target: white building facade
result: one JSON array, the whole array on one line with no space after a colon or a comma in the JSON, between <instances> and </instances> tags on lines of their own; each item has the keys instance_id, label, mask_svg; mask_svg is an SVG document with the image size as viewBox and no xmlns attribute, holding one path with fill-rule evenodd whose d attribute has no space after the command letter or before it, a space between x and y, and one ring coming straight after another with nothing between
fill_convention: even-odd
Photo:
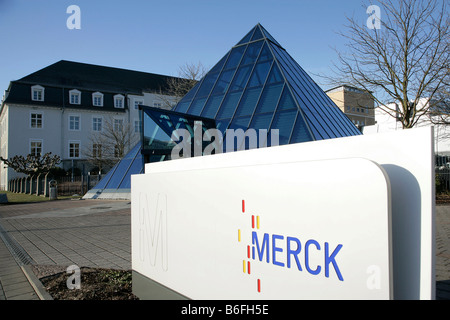
<instances>
[{"instance_id":1,"label":"white building facade","mask_svg":"<svg viewBox=\"0 0 450 320\"><path fill-rule=\"evenodd\" d=\"M12 81L2 100L0 115L0 155L4 158L8 159L16 155L42 155L48 152L61 157L61 167L66 170L74 167L86 172L93 166L87 160L89 154L100 152L100 145L95 143L93 137L105 135L106 125L113 126L118 129L127 126L130 137L122 155L139 142L141 129L139 105L159 107L167 107L167 103L175 104L177 99L164 94L167 85L167 81L170 77L128 70L64 61L60 61L16 81ZM0 169L0 189L7 190L8 181L22 175L1 164Z\"/></svg>"},{"instance_id":2,"label":"white building facade","mask_svg":"<svg viewBox=\"0 0 450 320\"><path fill-rule=\"evenodd\" d=\"M450 117L444 116L440 113L435 114L429 113L421 117L415 126L416 127L425 127L434 126L435 143L434 150L436 155L448 157L450 156L450 126L442 123L443 118L450 124ZM402 123L395 117L382 110L383 109L379 107L375 109L375 117L376 123L373 125L363 127L363 134L372 134L388 132L399 130L403 130ZM417 107L420 109L428 103L428 98L421 98ZM394 102L386 106L391 110L395 110L396 106Z\"/></svg>"}]
</instances>

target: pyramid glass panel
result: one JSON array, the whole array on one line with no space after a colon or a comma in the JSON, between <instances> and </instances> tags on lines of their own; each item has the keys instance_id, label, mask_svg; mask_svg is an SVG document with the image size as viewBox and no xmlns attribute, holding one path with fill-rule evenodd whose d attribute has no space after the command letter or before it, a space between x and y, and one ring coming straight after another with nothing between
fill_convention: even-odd
<instances>
[{"instance_id":1,"label":"pyramid glass panel","mask_svg":"<svg viewBox=\"0 0 450 320\"><path fill-rule=\"evenodd\" d=\"M249 65L245 66L241 66L238 70L231 85L230 90L231 92L238 91L242 91L245 87L250 76L253 66Z\"/></svg>"},{"instance_id":2,"label":"pyramid glass panel","mask_svg":"<svg viewBox=\"0 0 450 320\"><path fill-rule=\"evenodd\" d=\"M289 91L288 87L285 87L282 94L280 101L278 105L278 110L282 110L297 109L297 106L294 100Z\"/></svg>"},{"instance_id":3,"label":"pyramid glass panel","mask_svg":"<svg viewBox=\"0 0 450 320\"><path fill-rule=\"evenodd\" d=\"M259 114L253 116L250 126L250 127L256 130L270 128L270 125L274 115L272 112L267 113Z\"/></svg>"},{"instance_id":4,"label":"pyramid glass panel","mask_svg":"<svg viewBox=\"0 0 450 320\"><path fill-rule=\"evenodd\" d=\"M259 100L260 94L262 90L262 86L258 86L260 87L255 87L246 89L239 104L239 106L236 112L235 117L247 116L251 115L254 111L257 104Z\"/></svg>"},{"instance_id":5,"label":"pyramid glass panel","mask_svg":"<svg viewBox=\"0 0 450 320\"><path fill-rule=\"evenodd\" d=\"M233 132L226 129L242 130L248 133L257 131L257 147L271 146L275 142L280 144L299 143L361 134L356 127L301 67L269 33L263 26L257 24L233 47L217 63L179 102L171 111L147 107L141 108L143 122L142 137L139 151L144 157L140 161L135 152L123 159L98 185L102 189L108 185L121 189L130 187L129 174L141 172L140 167L143 162L165 161L170 160L171 151L176 144L172 137L177 138L176 128L187 129L192 135L196 127L201 121L203 133L208 129L219 129L224 138L224 152L253 148L255 145L249 137L242 139L230 150L226 149L226 137L233 137ZM205 142L192 142L201 144L205 147ZM274 135L278 130L279 136Z\"/></svg>"},{"instance_id":6,"label":"pyramid glass panel","mask_svg":"<svg viewBox=\"0 0 450 320\"><path fill-rule=\"evenodd\" d=\"M212 73L219 72L220 72L228 57L228 54L226 55L212 68L210 72Z\"/></svg>"},{"instance_id":7,"label":"pyramid glass panel","mask_svg":"<svg viewBox=\"0 0 450 320\"><path fill-rule=\"evenodd\" d=\"M143 173L144 163L144 162L143 158L141 154L139 154L137 158L132 162L127 172L124 176L120 185L119 184L119 189L130 189L131 187L131 175L134 174L139 173ZM140 148L138 151L140 152Z\"/></svg>"},{"instance_id":8,"label":"pyramid glass panel","mask_svg":"<svg viewBox=\"0 0 450 320\"><path fill-rule=\"evenodd\" d=\"M273 56L270 50L267 42L265 40L264 42L264 46L263 46L259 57L258 60L260 62L273 59Z\"/></svg>"},{"instance_id":9,"label":"pyramid glass panel","mask_svg":"<svg viewBox=\"0 0 450 320\"><path fill-rule=\"evenodd\" d=\"M192 115L200 115L202 111L204 106L207 99L206 97L202 98L197 98L193 101L189 110L188 113Z\"/></svg>"},{"instance_id":10,"label":"pyramid glass panel","mask_svg":"<svg viewBox=\"0 0 450 320\"><path fill-rule=\"evenodd\" d=\"M218 95L210 97L201 115L203 116L201 117L214 118L223 99L224 95Z\"/></svg>"},{"instance_id":11,"label":"pyramid glass panel","mask_svg":"<svg viewBox=\"0 0 450 320\"><path fill-rule=\"evenodd\" d=\"M181 101L191 101L195 95L197 91L201 84L201 82L197 82L195 86L185 95Z\"/></svg>"},{"instance_id":12,"label":"pyramid glass panel","mask_svg":"<svg viewBox=\"0 0 450 320\"><path fill-rule=\"evenodd\" d=\"M251 77L247 86L249 87L262 86L265 82L272 63L271 61L265 61L267 62L258 63L256 64Z\"/></svg>"},{"instance_id":13,"label":"pyramid glass panel","mask_svg":"<svg viewBox=\"0 0 450 320\"><path fill-rule=\"evenodd\" d=\"M242 56L246 49L246 46L241 46L233 49L232 50L226 63L224 69L229 69L237 67L240 62L242 58Z\"/></svg>"},{"instance_id":14,"label":"pyramid glass panel","mask_svg":"<svg viewBox=\"0 0 450 320\"><path fill-rule=\"evenodd\" d=\"M291 138L290 143L299 143L304 142L311 141L311 136L301 115L300 113L297 117L295 126L294 127Z\"/></svg>"},{"instance_id":15,"label":"pyramid glass panel","mask_svg":"<svg viewBox=\"0 0 450 320\"><path fill-rule=\"evenodd\" d=\"M204 79L201 86L200 87L196 94L196 98L203 97L207 97L210 93L214 85L217 80L219 74L217 73L211 73L213 74L208 74Z\"/></svg>"},{"instance_id":16,"label":"pyramid glass panel","mask_svg":"<svg viewBox=\"0 0 450 320\"><path fill-rule=\"evenodd\" d=\"M114 166L106 175L101 178L100 182L96 185L94 189L98 190L102 190L105 189L106 186L111 178L114 174L116 169L117 169L117 166Z\"/></svg>"},{"instance_id":17,"label":"pyramid glass panel","mask_svg":"<svg viewBox=\"0 0 450 320\"><path fill-rule=\"evenodd\" d=\"M261 50L262 44L263 46L263 41L260 41L249 44L247 47L247 49L241 63L241 65L254 64L256 61L258 57Z\"/></svg>"},{"instance_id":18,"label":"pyramid glass panel","mask_svg":"<svg viewBox=\"0 0 450 320\"><path fill-rule=\"evenodd\" d=\"M263 92L257 108L255 112L257 114L261 113L274 112L280 98L281 92L283 88L284 84L283 83L280 83L276 84L272 84L266 85Z\"/></svg>"},{"instance_id":19,"label":"pyramid glass panel","mask_svg":"<svg viewBox=\"0 0 450 320\"><path fill-rule=\"evenodd\" d=\"M269 77L267 81L267 84L282 83L284 80L282 75L277 65L275 64L273 64L272 69L270 73Z\"/></svg>"},{"instance_id":20,"label":"pyramid glass panel","mask_svg":"<svg viewBox=\"0 0 450 320\"><path fill-rule=\"evenodd\" d=\"M271 126L271 130L275 129L279 129L279 144L284 145L289 143L290 138L293 128L295 120L298 110L296 109L292 109L290 110L279 110L275 115Z\"/></svg>"},{"instance_id":21,"label":"pyramid glass panel","mask_svg":"<svg viewBox=\"0 0 450 320\"><path fill-rule=\"evenodd\" d=\"M242 91L238 91L236 92L228 93L228 94L223 102L218 114L215 119L227 119L232 117L235 111L236 107L239 102L242 95Z\"/></svg>"},{"instance_id":22,"label":"pyramid glass panel","mask_svg":"<svg viewBox=\"0 0 450 320\"><path fill-rule=\"evenodd\" d=\"M116 173L112 176L105 188L108 189L118 189L123 180L126 176L134 160L140 150L140 146L138 144L133 150L126 155L125 156L117 165ZM139 156L141 156L140 153Z\"/></svg>"},{"instance_id":23,"label":"pyramid glass panel","mask_svg":"<svg viewBox=\"0 0 450 320\"><path fill-rule=\"evenodd\" d=\"M259 27L258 25L255 29L255 31L251 39L251 41L255 41L261 39L263 39L264 36L260 28Z\"/></svg>"},{"instance_id":24,"label":"pyramid glass panel","mask_svg":"<svg viewBox=\"0 0 450 320\"><path fill-rule=\"evenodd\" d=\"M251 38L252 38L253 34L255 31L256 27L254 28L248 33L247 34L237 45L245 44L246 43L250 42Z\"/></svg>"},{"instance_id":25,"label":"pyramid glass panel","mask_svg":"<svg viewBox=\"0 0 450 320\"><path fill-rule=\"evenodd\" d=\"M246 130L248 127L250 120L250 116L245 116L243 117L235 117L229 126L228 129L242 129Z\"/></svg>"},{"instance_id":26,"label":"pyramid glass panel","mask_svg":"<svg viewBox=\"0 0 450 320\"><path fill-rule=\"evenodd\" d=\"M233 77L236 70L235 69L231 69L223 72L222 73L218 79L213 91L212 90L212 95L223 94L225 93L229 86L232 78Z\"/></svg>"},{"instance_id":27,"label":"pyramid glass panel","mask_svg":"<svg viewBox=\"0 0 450 320\"><path fill-rule=\"evenodd\" d=\"M178 112L182 112L183 113L187 112L192 101L193 100L186 100L182 101L177 105L175 110Z\"/></svg>"}]
</instances>

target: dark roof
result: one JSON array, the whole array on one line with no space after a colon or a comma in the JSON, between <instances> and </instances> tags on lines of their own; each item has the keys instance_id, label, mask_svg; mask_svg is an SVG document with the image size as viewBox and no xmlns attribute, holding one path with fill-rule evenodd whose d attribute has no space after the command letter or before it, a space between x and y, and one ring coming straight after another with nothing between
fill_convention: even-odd
<instances>
[{"instance_id":1,"label":"dark roof","mask_svg":"<svg viewBox=\"0 0 450 320\"><path fill-rule=\"evenodd\" d=\"M105 91L127 93L131 93L139 94L143 91L150 92L164 92L167 88L167 80L172 77L156 74L111 67L62 60L22 78L17 82L32 83L34 84L69 87L79 89L94 89L101 92Z\"/></svg>"},{"instance_id":2,"label":"dark roof","mask_svg":"<svg viewBox=\"0 0 450 320\"><path fill-rule=\"evenodd\" d=\"M43 86L45 90L44 97L44 101L35 101L31 100L31 87L35 84L30 84L19 82L11 82L11 83L8 95L4 102L5 103L29 104L46 107L62 107L79 109L90 110L96 109L99 111L105 111L124 112L128 107L128 99L124 99L124 108L114 108L114 95L119 94L121 92L113 93L103 93L103 107L93 106L92 99L92 93L99 91L97 90L81 90L81 100L79 105L69 103L71 87L67 88L50 86Z\"/></svg>"},{"instance_id":3,"label":"dark roof","mask_svg":"<svg viewBox=\"0 0 450 320\"><path fill-rule=\"evenodd\" d=\"M113 96L117 94L133 94L140 95L144 92L159 93L164 93L167 89L168 80L174 77L123 69L62 60L28 75L18 80L11 82L4 103L14 103L29 104L45 106L68 107L80 109L84 109L103 108L100 110L118 112L125 111L128 107L126 98L124 109L120 109L114 108L114 100ZM31 87L34 85L42 85L45 89L44 102L31 100ZM69 104L69 90L76 89L82 92L80 105L75 105ZM96 107L92 105L92 93L99 91L104 94L104 107Z\"/></svg>"},{"instance_id":4,"label":"dark roof","mask_svg":"<svg viewBox=\"0 0 450 320\"><path fill-rule=\"evenodd\" d=\"M365 89L356 87L351 85L346 84L342 84L328 89L324 91L327 93L336 89L343 87L345 90L345 88L349 89L353 89L365 94L366 93L373 93L373 91L368 91Z\"/></svg>"}]
</instances>

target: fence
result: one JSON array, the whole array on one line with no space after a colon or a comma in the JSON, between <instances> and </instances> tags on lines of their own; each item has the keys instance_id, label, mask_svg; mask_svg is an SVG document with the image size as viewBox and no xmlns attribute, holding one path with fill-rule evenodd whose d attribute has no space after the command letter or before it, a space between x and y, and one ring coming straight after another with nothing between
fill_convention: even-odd
<instances>
[{"instance_id":1,"label":"fence","mask_svg":"<svg viewBox=\"0 0 450 320\"><path fill-rule=\"evenodd\" d=\"M49 182L54 179L49 174L43 175L31 176L13 179L9 181L8 190L17 193L40 195L47 197L49 196ZM71 196L76 194L81 196L96 185L102 177L98 175L84 175L86 176L63 177L59 177L55 179L57 182L57 186L58 196Z\"/></svg>"},{"instance_id":2,"label":"fence","mask_svg":"<svg viewBox=\"0 0 450 320\"><path fill-rule=\"evenodd\" d=\"M40 175L35 175L19 178L13 179L9 181L8 190L17 193L31 194L49 196L49 184L51 177L47 174L38 174Z\"/></svg>"},{"instance_id":3,"label":"fence","mask_svg":"<svg viewBox=\"0 0 450 320\"><path fill-rule=\"evenodd\" d=\"M61 177L55 180L58 182L58 195L63 196L71 196L77 194L82 196L96 185L100 180L100 176L96 175L86 175L82 176L66 177Z\"/></svg>"},{"instance_id":4,"label":"fence","mask_svg":"<svg viewBox=\"0 0 450 320\"><path fill-rule=\"evenodd\" d=\"M83 175L85 176L63 177L57 178L58 186L57 184L58 195L63 196L71 196L76 194L80 195L84 195L84 194L98 183L101 177L97 175Z\"/></svg>"},{"instance_id":5,"label":"fence","mask_svg":"<svg viewBox=\"0 0 450 320\"><path fill-rule=\"evenodd\" d=\"M444 168L440 167L442 168L436 168L435 172L436 188L436 194L448 192L450 191L450 168Z\"/></svg>"}]
</instances>

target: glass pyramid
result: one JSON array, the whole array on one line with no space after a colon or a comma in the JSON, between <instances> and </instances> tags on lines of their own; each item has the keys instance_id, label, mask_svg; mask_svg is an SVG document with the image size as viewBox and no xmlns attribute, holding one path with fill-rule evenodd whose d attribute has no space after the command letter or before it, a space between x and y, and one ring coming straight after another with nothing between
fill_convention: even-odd
<instances>
[{"instance_id":1,"label":"glass pyramid","mask_svg":"<svg viewBox=\"0 0 450 320\"><path fill-rule=\"evenodd\" d=\"M144 162L150 162L170 160L171 149L177 144L170 138L176 128L185 128L191 132L195 131L195 121L202 121L204 133L209 128L219 129L225 137L228 129L265 129L265 145L271 146L271 132L277 128L279 135L278 145L297 143L350 136L362 134L356 127L328 96L286 51L261 25L257 24L182 98L172 111L142 106L141 113L143 126L141 142L93 189L97 197L104 198L103 191L108 190L117 195L122 192L129 192L130 184L130 175L142 173L144 168ZM259 136L258 141L264 141Z\"/></svg>"},{"instance_id":2,"label":"glass pyramid","mask_svg":"<svg viewBox=\"0 0 450 320\"><path fill-rule=\"evenodd\" d=\"M144 172L144 164L143 157L141 153L141 145L140 143L135 146L105 175L93 189L89 190L83 198L86 199L128 199L131 189L131 174L139 174Z\"/></svg>"},{"instance_id":3,"label":"glass pyramid","mask_svg":"<svg viewBox=\"0 0 450 320\"><path fill-rule=\"evenodd\" d=\"M279 145L357 135L362 134L356 127L301 67L261 25L257 24L245 37L234 46L176 106L174 111L212 119L221 124L221 130L241 128L268 129L268 137L273 129L279 129Z\"/></svg>"}]
</instances>

